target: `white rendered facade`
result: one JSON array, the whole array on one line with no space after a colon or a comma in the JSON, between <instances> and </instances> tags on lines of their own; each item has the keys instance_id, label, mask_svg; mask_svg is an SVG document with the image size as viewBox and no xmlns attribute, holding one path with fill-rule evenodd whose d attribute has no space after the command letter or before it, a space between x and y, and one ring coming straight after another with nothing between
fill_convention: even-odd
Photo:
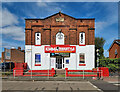
<instances>
[{"instance_id":1,"label":"white rendered facade","mask_svg":"<svg viewBox=\"0 0 120 92\"><path fill-rule=\"evenodd\" d=\"M71 45L76 47L76 53L70 53L70 57L66 57L62 58L62 67L61 69L69 68L67 69L71 70L93 70L91 69L95 67L95 45L87 45L83 46L75 45ZM45 53L45 46L49 46L47 45L38 46L32 45L25 45L25 61L28 65L28 69L37 70L45 70L50 69L52 68L57 69L56 66L56 57L50 57L50 53ZM85 55L85 66L78 65L80 64L79 62L79 58L80 60L79 55L80 53L84 53ZM39 62L40 66L35 66L36 62L35 64L35 55L36 53L40 53L41 57L41 62L40 64ZM66 60L69 60L69 64L66 64ZM63 66L64 63L64 68Z\"/></svg>"}]
</instances>

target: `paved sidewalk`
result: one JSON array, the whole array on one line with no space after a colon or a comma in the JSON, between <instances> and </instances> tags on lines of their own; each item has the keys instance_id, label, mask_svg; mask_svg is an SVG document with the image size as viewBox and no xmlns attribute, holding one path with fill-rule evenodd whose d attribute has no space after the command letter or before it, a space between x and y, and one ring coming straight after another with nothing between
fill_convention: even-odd
<instances>
[{"instance_id":1,"label":"paved sidewalk","mask_svg":"<svg viewBox=\"0 0 120 92\"><path fill-rule=\"evenodd\" d=\"M96 87L92 85L89 81L82 81L84 82L80 81L3 81L2 85L3 89L2 90L10 92L10 90L13 91L18 90L35 91L40 90L38 91L43 91L43 92L48 90L48 91L52 90L50 91L79 91L77 92L81 91L85 91L86 92L86 91L90 92L88 91L95 92L100 92L100 90Z\"/></svg>"}]
</instances>

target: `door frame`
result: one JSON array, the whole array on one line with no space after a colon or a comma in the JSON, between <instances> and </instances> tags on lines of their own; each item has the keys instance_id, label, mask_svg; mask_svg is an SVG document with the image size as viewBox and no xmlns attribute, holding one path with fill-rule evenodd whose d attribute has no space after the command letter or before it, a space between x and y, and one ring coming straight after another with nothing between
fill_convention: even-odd
<instances>
[{"instance_id":1,"label":"door frame","mask_svg":"<svg viewBox=\"0 0 120 92\"><path fill-rule=\"evenodd\" d=\"M65 69L65 65L64 58L65 57L59 56L57 57L56 58L55 69L58 69L58 65L57 61L60 57L62 60L62 68L60 69L64 69ZM63 68L63 64L64 64L64 68ZM58 62L59 62L59 61L58 60Z\"/></svg>"}]
</instances>

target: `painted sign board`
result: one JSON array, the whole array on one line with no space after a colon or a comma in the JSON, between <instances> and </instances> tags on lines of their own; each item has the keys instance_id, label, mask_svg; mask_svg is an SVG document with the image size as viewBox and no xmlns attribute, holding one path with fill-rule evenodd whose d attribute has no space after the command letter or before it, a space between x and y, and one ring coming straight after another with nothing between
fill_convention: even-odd
<instances>
[{"instance_id":1,"label":"painted sign board","mask_svg":"<svg viewBox=\"0 0 120 92\"><path fill-rule=\"evenodd\" d=\"M54 45L56 46L45 46L45 53L75 53L76 51L76 46L66 46L62 45L60 46Z\"/></svg>"}]
</instances>

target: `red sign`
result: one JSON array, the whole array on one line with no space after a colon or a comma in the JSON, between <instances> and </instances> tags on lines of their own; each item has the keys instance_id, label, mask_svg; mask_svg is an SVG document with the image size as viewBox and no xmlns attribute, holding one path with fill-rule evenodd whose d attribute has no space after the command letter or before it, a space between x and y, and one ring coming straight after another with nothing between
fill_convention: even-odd
<instances>
[{"instance_id":1,"label":"red sign","mask_svg":"<svg viewBox=\"0 0 120 92\"><path fill-rule=\"evenodd\" d=\"M59 46L55 45L56 46L45 46L45 53L75 53L76 51L76 46L69 46L63 45Z\"/></svg>"}]
</instances>

